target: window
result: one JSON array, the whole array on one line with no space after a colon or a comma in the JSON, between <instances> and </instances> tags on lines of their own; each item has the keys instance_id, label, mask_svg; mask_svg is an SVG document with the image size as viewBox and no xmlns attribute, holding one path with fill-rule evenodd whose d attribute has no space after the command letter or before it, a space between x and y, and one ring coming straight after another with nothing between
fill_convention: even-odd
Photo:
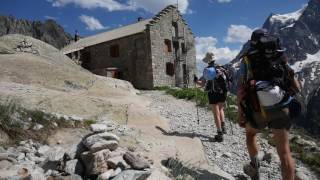
<instances>
[{"instance_id":1,"label":"window","mask_svg":"<svg viewBox=\"0 0 320 180\"><path fill-rule=\"evenodd\" d=\"M170 76L173 76L174 74L174 64L170 62L167 62L166 65L166 74Z\"/></svg>"},{"instance_id":2,"label":"window","mask_svg":"<svg viewBox=\"0 0 320 180\"><path fill-rule=\"evenodd\" d=\"M165 52L172 52L171 41L169 39L165 39L164 41L165 45Z\"/></svg>"},{"instance_id":3,"label":"window","mask_svg":"<svg viewBox=\"0 0 320 180\"><path fill-rule=\"evenodd\" d=\"M188 52L187 51L186 48L185 43L181 43L182 51L184 53Z\"/></svg>"},{"instance_id":4,"label":"window","mask_svg":"<svg viewBox=\"0 0 320 180\"><path fill-rule=\"evenodd\" d=\"M113 57L119 57L119 45L114 45L110 46L110 56Z\"/></svg>"}]
</instances>

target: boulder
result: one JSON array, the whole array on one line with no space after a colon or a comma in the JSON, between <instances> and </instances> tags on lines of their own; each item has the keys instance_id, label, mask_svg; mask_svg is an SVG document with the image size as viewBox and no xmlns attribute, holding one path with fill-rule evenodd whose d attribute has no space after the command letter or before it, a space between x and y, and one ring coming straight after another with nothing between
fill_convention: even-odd
<instances>
[{"instance_id":1,"label":"boulder","mask_svg":"<svg viewBox=\"0 0 320 180\"><path fill-rule=\"evenodd\" d=\"M46 152L46 154L45 154L49 161L61 161L63 159L65 152L62 148L53 148Z\"/></svg>"},{"instance_id":2,"label":"boulder","mask_svg":"<svg viewBox=\"0 0 320 180\"><path fill-rule=\"evenodd\" d=\"M114 172L114 170L112 169L109 170L103 173L98 176L97 180L109 180L110 177L111 179L111 177Z\"/></svg>"},{"instance_id":3,"label":"boulder","mask_svg":"<svg viewBox=\"0 0 320 180\"><path fill-rule=\"evenodd\" d=\"M104 132L108 130L108 126L105 124L91 124L90 126L90 130L96 133L99 133Z\"/></svg>"},{"instance_id":4,"label":"boulder","mask_svg":"<svg viewBox=\"0 0 320 180\"><path fill-rule=\"evenodd\" d=\"M46 145L42 146L40 146L37 151L37 155L40 156L44 156L50 149L50 147Z\"/></svg>"},{"instance_id":5,"label":"boulder","mask_svg":"<svg viewBox=\"0 0 320 180\"><path fill-rule=\"evenodd\" d=\"M84 145L88 148L89 148L95 144L96 143L100 141L107 140L107 141L110 140L114 140L118 142L120 141L119 137L113 134L108 132L103 132L105 133L94 134L86 138L83 142Z\"/></svg>"},{"instance_id":6,"label":"boulder","mask_svg":"<svg viewBox=\"0 0 320 180\"><path fill-rule=\"evenodd\" d=\"M110 158L107 161L108 167L113 169L117 169L115 168L119 167L123 169L127 169L130 168L130 167L123 158L122 156L118 156Z\"/></svg>"},{"instance_id":7,"label":"boulder","mask_svg":"<svg viewBox=\"0 0 320 180\"><path fill-rule=\"evenodd\" d=\"M133 154L133 153L128 152L124 154L123 158L126 162L127 163L134 169L137 170L142 170L148 168L150 168L150 165L146 162Z\"/></svg>"},{"instance_id":8,"label":"boulder","mask_svg":"<svg viewBox=\"0 0 320 180\"><path fill-rule=\"evenodd\" d=\"M9 143L10 139L7 133L6 133L0 129L0 144L5 144Z\"/></svg>"},{"instance_id":9,"label":"boulder","mask_svg":"<svg viewBox=\"0 0 320 180\"><path fill-rule=\"evenodd\" d=\"M106 149L104 150L102 150L95 153L88 152L88 151L81 154L81 158L86 170L86 174L89 175L97 175L101 174L105 172L109 169L107 164L107 160L109 157L110 150Z\"/></svg>"},{"instance_id":10,"label":"boulder","mask_svg":"<svg viewBox=\"0 0 320 180\"><path fill-rule=\"evenodd\" d=\"M84 171L84 168L81 162L76 159L72 160L66 162L64 171L70 174L75 174L82 175Z\"/></svg>"},{"instance_id":11,"label":"boulder","mask_svg":"<svg viewBox=\"0 0 320 180\"><path fill-rule=\"evenodd\" d=\"M126 171L122 171L120 174L113 178L113 180L146 180L150 175L151 174L150 171L146 171L130 170L124 170Z\"/></svg>"},{"instance_id":12,"label":"boulder","mask_svg":"<svg viewBox=\"0 0 320 180\"><path fill-rule=\"evenodd\" d=\"M92 153L105 149L108 149L112 151L116 150L118 146L118 141L113 140L105 141L107 140L103 140L99 141L94 144L89 148Z\"/></svg>"}]
</instances>

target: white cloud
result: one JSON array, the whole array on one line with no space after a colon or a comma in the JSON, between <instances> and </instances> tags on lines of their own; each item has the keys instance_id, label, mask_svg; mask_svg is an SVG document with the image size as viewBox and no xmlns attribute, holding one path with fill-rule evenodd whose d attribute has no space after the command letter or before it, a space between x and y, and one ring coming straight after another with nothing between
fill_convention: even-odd
<instances>
[{"instance_id":1,"label":"white cloud","mask_svg":"<svg viewBox=\"0 0 320 180\"><path fill-rule=\"evenodd\" d=\"M44 16L45 19L49 19L56 20L59 18L55 17L46 15L47 16Z\"/></svg>"},{"instance_id":2,"label":"white cloud","mask_svg":"<svg viewBox=\"0 0 320 180\"><path fill-rule=\"evenodd\" d=\"M121 2L114 0L46 0L49 2L55 7L63 7L69 4L73 4L82 8L88 9L101 8L105 9L109 11L126 10L131 10L144 9L144 10L152 13L156 13L162 9L169 5L175 5L177 2L177 0L126 0L126 2ZM190 0L178 0L179 5L179 9L182 13L186 13L191 12L193 12L188 9L189 1Z\"/></svg>"},{"instance_id":3,"label":"white cloud","mask_svg":"<svg viewBox=\"0 0 320 180\"><path fill-rule=\"evenodd\" d=\"M232 0L209 0L210 3L215 3L215 1L217 1L219 3L230 3Z\"/></svg>"},{"instance_id":4,"label":"white cloud","mask_svg":"<svg viewBox=\"0 0 320 180\"><path fill-rule=\"evenodd\" d=\"M225 42L234 43L238 42L243 43L247 42L250 38L251 34L253 30L245 25L231 25L228 29L227 37L224 38L224 40Z\"/></svg>"},{"instance_id":5,"label":"white cloud","mask_svg":"<svg viewBox=\"0 0 320 180\"><path fill-rule=\"evenodd\" d=\"M114 0L47 0L47 1L52 3L52 6L57 7L63 7L69 4L74 4L82 8L88 9L101 8L109 10L107 11L126 10L131 8L126 4L122 4Z\"/></svg>"},{"instance_id":6,"label":"white cloud","mask_svg":"<svg viewBox=\"0 0 320 180\"><path fill-rule=\"evenodd\" d=\"M227 3L231 2L231 0L216 0L220 3Z\"/></svg>"},{"instance_id":7,"label":"white cloud","mask_svg":"<svg viewBox=\"0 0 320 180\"><path fill-rule=\"evenodd\" d=\"M163 9L164 8L169 5L175 5L177 4L177 0L129 0L129 4L136 9L141 8L147 11L152 13L156 13ZM189 0L178 0L179 10L183 13L191 12L192 11L188 10Z\"/></svg>"},{"instance_id":8,"label":"white cloud","mask_svg":"<svg viewBox=\"0 0 320 180\"><path fill-rule=\"evenodd\" d=\"M91 16L84 15L80 15L82 16L79 16L79 18L82 22L86 24L87 27L85 28L92 31L96 30L100 30L108 28L108 27L103 26L97 19Z\"/></svg>"},{"instance_id":9,"label":"white cloud","mask_svg":"<svg viewBox=\"0 0 320 180\"><path fill-rule=\"evenodd\" d=\"M229 62L236 57L240 50L231 50L231 49L227 47L217 48L216 46L218 42L219 41L215 38L211 36L207 37L196 37L196 49L197 55L196 53L197 66L199 71L203 71L202 70L204 66L205 68L206 64L202 62L202 60L207 52L211 52L214 53L216 60L217 63L220 64L224 64Z\"/></svg>"}]
</instances>

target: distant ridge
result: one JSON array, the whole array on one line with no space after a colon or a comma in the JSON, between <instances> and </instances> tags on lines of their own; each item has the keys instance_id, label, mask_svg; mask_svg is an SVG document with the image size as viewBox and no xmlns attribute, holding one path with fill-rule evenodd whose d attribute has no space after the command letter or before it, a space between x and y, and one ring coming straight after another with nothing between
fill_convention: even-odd
<instances>
[{"instance_id":1,"label":"distant ridge","mask_svg":"<svg viewBox=\"0 0 320 180\"><path fill-rule=\"evenodd\" d=\"M68 33L64 31L63 27L59 25L55 20L49 19L43 22L39 21L35 21L23 19L18 19L12 16L0 16L0 36L2 36L8 34L20 34L33 37L40 40L45 42L59 49L60 49L69 43L72 38L72 36Z\"/></svg>"}]
</instances>

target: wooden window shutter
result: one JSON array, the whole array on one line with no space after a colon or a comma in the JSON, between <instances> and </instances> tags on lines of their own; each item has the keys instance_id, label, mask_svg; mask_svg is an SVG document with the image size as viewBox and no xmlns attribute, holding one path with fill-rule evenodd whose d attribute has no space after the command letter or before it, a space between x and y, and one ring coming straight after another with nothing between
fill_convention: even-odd
<instances>
[{"instance_id":1,"label":"wooden window shutter","mask_svg":"<svg viewBox=\"0 0 320 180\"><path fill-rule=\"evenodd\" d=\"M172 52L171 41L169 39L165 39L164 41L165 45L165 52Z\"/></svg>"},{"instance_id":2,"label":"wooden window shutter","mask_svg":"<svg viewBox=\"0 0 320 180\"><path fill-rule=\"evenodd\" d=\"M170 76L173 76L174 74L174 64L170 62L167 62L166 65L166 74Z\"/></svg>"}]
</instances>

